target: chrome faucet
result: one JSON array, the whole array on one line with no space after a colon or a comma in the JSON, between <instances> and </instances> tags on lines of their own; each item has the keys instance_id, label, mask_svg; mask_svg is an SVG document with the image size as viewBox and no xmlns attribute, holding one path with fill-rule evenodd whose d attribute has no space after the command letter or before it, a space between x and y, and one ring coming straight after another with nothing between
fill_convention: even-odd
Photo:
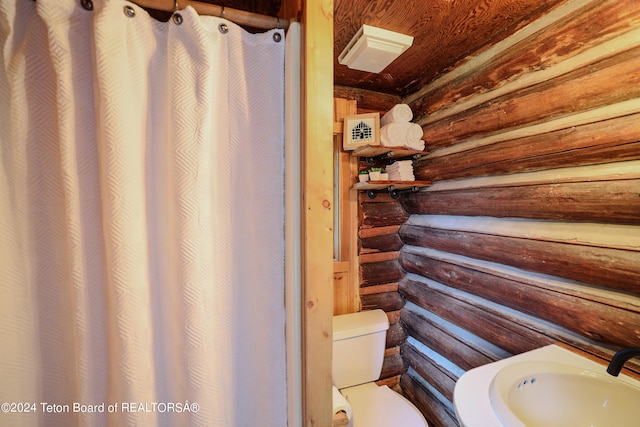
<instances>
[{"instance_id":1,"label":"chrome faucet","mask_svg":"<svg viewBox=\"0 0 640 427\"><path fill-rule=\"evenodd\" d=\"M607 369L607 372L611 375L618 376L624 364L631 358L640 356L640 346L635 348L628 348L620 350L613 356Z\"/></svg>"}]
</instances>

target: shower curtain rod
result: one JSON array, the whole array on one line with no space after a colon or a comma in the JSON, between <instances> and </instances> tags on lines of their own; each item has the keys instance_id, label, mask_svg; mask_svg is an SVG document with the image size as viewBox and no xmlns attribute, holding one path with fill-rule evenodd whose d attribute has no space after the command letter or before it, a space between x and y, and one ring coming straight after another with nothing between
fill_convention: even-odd
<instances>
[{"instance_id":1,"label":"shower curtain rod","mask_svg":"<svg viewBox=\"0 0 640 427\"><path fill-rule=\"evenodd\" d=\"M193 7L198 14L216 16L224 18L241 25L245 25L262 29L269 29L280 28L287 30L289 26L289 20L275 17L252 13L245 11L193 0L133 0L132 2L142 7L171 12L185 8L189 6Z\"/></svg>"}]
</instances>

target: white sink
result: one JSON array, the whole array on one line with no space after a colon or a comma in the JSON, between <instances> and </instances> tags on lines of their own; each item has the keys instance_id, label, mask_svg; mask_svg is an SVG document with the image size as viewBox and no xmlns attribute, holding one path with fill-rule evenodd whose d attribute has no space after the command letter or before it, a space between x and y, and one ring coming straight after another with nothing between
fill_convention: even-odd
<instances>
[{"instance_id":1,"label":"white sink","mask_svg":"<svg viewBox=\"0 0 640 427\"><path fill-rule=\"evenodd\" d=\"M622 427L640 425L640 382L625 375L614 377L606 373L606 367L561 347L551 345L470 370L460 377L454 390L454 406L461 426L466 427Z\"/></svg>"},{"instance_id":2,"label":"white sink","mask_svg":"<svg viewBox=\"0 0 640 427\"><path fill-rule=\"evenodd\" d=\"M627 384L612 376L564 364L549 362L520 362L502 368L495 376L490 386L489 394L491 405L498 418L505 426L534 427L603 426L640 426L640 414L637 409L640 402L640 388Z\"/></svg>"}]
</instances>

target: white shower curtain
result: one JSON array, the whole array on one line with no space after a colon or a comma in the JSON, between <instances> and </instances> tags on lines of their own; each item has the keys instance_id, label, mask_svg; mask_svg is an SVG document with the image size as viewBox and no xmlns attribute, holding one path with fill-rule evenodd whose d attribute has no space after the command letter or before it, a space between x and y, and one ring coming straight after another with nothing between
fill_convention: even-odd
<instances>
[{"instance_id":1,"label":"white shower curtain","mask_svg":"<svg viewBox=\"0 0 640 427\"><path fill-rule=\"evenodd\" d=\"M192 425L231 427L286 426L287 409L285 352L283 143L284 137L284 33L280 29L252 35L234 24L214 17L199 16L190 8L178 12L183 20L156 21L136 5L120 0L93 0L93 10L85 10L79 0L0 1L0 338L0 426L169 426Z\"/></svg>"}]
</instances>

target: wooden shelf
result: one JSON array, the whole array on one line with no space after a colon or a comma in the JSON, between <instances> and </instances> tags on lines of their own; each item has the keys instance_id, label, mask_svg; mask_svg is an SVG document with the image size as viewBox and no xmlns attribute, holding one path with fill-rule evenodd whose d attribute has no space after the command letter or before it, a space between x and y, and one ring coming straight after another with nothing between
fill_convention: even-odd
<instances>
[{"instance_id":1,"label":"wooden shelf","mask_svg":"<svg viewBox=\"0 0 640 427\"><path fill-rule=\"evenodd\" d=\"M424 187L430 186L433 182L429 181L366 181L354 184L353 188L360 191L366 191L368 197L372 199L376 197L377 193L383 191L388 191L392 198L398 198L400 193L405 192L415 192Z\"/></svg>"},{"instance_id":2,"label":"wooden shelf","mask_svg":"<svg viewBox=\"0 0 640 427\"><path fill-rule=\"evenodd\" d=\"M366 146L359 147L352 151L352 156L371 158L382 157L390 159L395 159L410 158L417 159L429 153L427 151L410 149L403 147L375 146L365 145Z\"/></svg>"},{"instance_id":3,"label":"wooden shelf","mask_svg":"<svg viewBox=\"0 0 640 427\"><path fill-rule=\"evenodd\" d=\"M387 189L391 187L398 190L408 189L414 187L424 187L429 186L433 183L430 181L366 181L356 183L353 188L360 190L372 190Z\"/></svg>"},{"instance_id":4,"label":"wooden shelf","mask_svg":"<svg viewBox=\"0 0 640 427\"><path fill-rule=\"evenodd\" d=\"M431 181L367 181L356 183L353 188L360 191L366 191L369 198L375 198L378 192L387 191L393 199L398 198L400 193L407 192L415 192L424 187L432 185ZM415 160L427 154L428 151L414 150L402 147L374 146L366 145L355 149L352 153L353 156L366 158L367 164L374 165L378 159L398 159L398 160L410 158Z\"/></svg>"}]
</instances>

